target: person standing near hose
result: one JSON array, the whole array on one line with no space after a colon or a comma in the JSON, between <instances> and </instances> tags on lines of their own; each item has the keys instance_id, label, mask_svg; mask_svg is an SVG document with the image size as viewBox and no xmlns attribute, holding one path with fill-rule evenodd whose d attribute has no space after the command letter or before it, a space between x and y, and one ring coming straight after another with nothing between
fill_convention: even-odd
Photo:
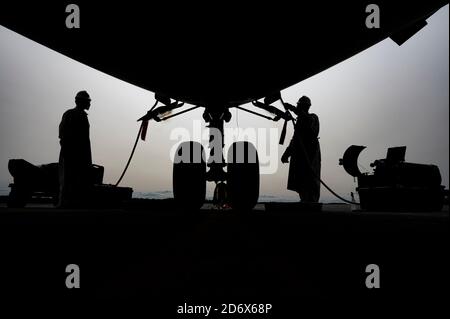
<instances>
[{"instance_id":1,"label":"person standing near hose","mask_svg":"<svg viewBox=\"0 0 450 319\"><path fill-rule=\"evenodd\" d=\"M59 135L61 148L59 160L59 174L60 190L58 207L76 207L87 203L90 189L92 185L90 174L92 167L92 160L90 139L89 132L89 123L87 115L85 111L90 109L91 101L89 94L85 91L79 91L75 98L75 107L65 112L59 126Z\"/></svg>"},{"instance_id":2,"label":"person standing near hose","mask_svg":"<svg viewBox=\"0 0 450 319\"><path fill-rule=\"evenodd\" d=\"M290 143L281 158L282 163L290 163L287 189L298 192L301 202L310 202L315 203L319 201L320 195L320 182L321 160L320 144L318 140L319 128L319 119L317 115L309 112L311 101L307 96L302 96L298 101L296 107L286 104L287 108L293 111L297 116L294 133Z\"/></svg>"}]
</instances>

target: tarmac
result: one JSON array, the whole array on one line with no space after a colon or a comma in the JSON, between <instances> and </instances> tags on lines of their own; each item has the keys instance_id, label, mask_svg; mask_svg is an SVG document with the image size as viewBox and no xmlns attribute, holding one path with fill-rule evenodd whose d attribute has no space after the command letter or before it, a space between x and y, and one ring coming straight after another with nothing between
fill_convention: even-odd
<instances>
[{"instance_id":1,"label":"tarmac","mask_svg":"<svg viewBox=\"0 0 450 319\"><path fill-rule=\"evenodd\" d=\"M170 200L134 200L120 207L103 209L57 209L48 204L31 204L21 209L7 209L3 203L0 207L1 292L13 299L60 298L145 300L161 311L171 311L187 301L219 304L229 302L270 302L277 306L275 312L298 311L298 302L306 306L318 301L321 305L352 300L361 304L370 303L402 305L416 300L431 300L435 303L449 298L449 263L448 259L449 227L449 209L446 205L441 212L363 212L345 204L323 204L320 210L312 211L296 203L259 203L253 211L242 212L216 208L211 204L205 204L200 211L185 211ZM70 264L78 264L81 274L81 289L67 289L65 267ZM365 282L367 276L366 267L370 264L379 265L381 275L381 289L368 289Z\"/></svg>"}]
</instances>

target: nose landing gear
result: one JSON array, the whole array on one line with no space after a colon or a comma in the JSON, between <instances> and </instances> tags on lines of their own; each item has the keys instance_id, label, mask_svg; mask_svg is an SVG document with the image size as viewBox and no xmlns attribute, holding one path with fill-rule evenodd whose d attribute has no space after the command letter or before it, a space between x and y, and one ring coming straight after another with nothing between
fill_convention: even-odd
<instances>
[{"instance_id":1,"label":"nose landing gear","mask_svg":"<svg viewBox=\"0 0 450 319\"><path fill-rule=\"evenodd\" d=\"M211 150L207 165L204 160L204 150L201 144L197 142L184 142L178 148L173 169L173 187L175 200L184 207L192 209L199 209L205 201L206 181L216 182L215 196L224 205L228 205L237 210L250 210L256 205L259 195L259 162L256 148L249 142L234 142L228 152L228 164L226 164L223 155L223 149L224 121L228 122L232 118L228 108L222 108L213 108L214 112L205 111L203 117L208 124L210 131L209 146ZM205 168L209 167L208 173ZM227 171L223 170L227 166Z\"/></svg>"}]
</instances>

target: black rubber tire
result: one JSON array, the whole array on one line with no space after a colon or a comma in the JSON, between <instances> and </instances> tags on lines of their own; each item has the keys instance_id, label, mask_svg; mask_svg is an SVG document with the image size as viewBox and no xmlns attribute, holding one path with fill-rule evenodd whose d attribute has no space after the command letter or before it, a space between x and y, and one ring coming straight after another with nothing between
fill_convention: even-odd
<instances>
[{"instance_id":1,"label":"black rubber tire","mask_svg":"<svg viewBox=\"0 0 450 319\"><path fill-rule=\"evenodd\" d=\"M253 144L243 141L245 142L236 142L232 144L228 152L227 176L227 180L229 201L233 209L240 210L252 210L258 201L259 195L260 178L259 171L259 161L257 151Z\"/></svg>"},{"instance_id":2,"label":"black rubber tire","mask_svg":"<svg viewBox=\"0 0 450 319\"><path fill-rule=\"evenodd\" d=\"M206 194L206 169L205 154L203 146L197 142L190 141L181 143L176 152L173 167L173 188L174 198L178 206L188 210L199 210L204 203Z\"/></svg>"}]
</instances>

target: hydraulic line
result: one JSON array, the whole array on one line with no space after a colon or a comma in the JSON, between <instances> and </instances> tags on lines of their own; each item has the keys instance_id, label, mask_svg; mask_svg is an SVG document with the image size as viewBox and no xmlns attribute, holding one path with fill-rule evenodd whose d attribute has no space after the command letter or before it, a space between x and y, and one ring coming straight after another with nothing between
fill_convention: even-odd
<instances>
[{"instance_id":1,"label":"hydraulic line","mask_svg":"<svg viewBox=\"0 0 450 319\"><path fill-rule=\"evenodd\" d=\"M116 187L119 185L123 178L130 164L135 152L139 139L140 136L145 122L143 120L142 123L139 129L134 145L132 151L125 167L119 179L115 185Z\"/></svg>"},{"instance_id":2,"label":"hydraulic line","mask_svg":"<svg viewBox=\"0 0 450 319\"><path fill-rule=\"evenodd\" d=\"M142 121L142 123L139 129L133 148L126 165L119 179L116 183L115 185L116 187L119 185L123 178L130 164L133 157L140 137L145 125L147 125L146 121ZM158 103L158 101L156 101L152 107L149 112L153 111L157 105Z\"/></svg>"},{"instance_id":3,"label":"hydraulic line","mask_svg":"<svg viewBox=\"0 0 450 319\"><path fill-rule=\"evenodd\" d=\"M322 185L336 197L341 200L347 203L356 205L360 205L360 203L351 201L348 200L339 195L333 190L318 176L315 173L306 151L305 147L302 140L300 138L300 143L303 154L306 159L307 165L311 172L314 178L319 180Z\"/></svg>"}]
</instances>

